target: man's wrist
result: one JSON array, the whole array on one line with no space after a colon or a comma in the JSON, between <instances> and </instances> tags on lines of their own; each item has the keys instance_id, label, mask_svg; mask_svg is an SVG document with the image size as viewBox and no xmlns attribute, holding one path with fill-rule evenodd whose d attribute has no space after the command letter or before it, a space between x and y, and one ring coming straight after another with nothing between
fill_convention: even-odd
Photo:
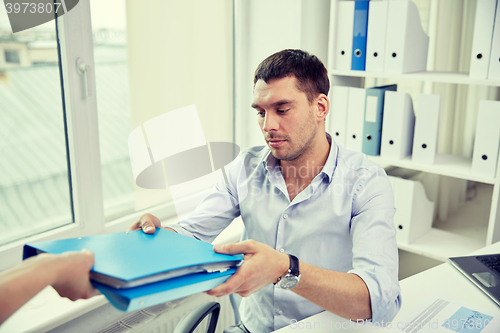
<instances>
[{"instance_id":1,"label":"man's wrist","mask_svg":"<svg viewBox=\"0 0 500 333\"><path fill-rule=\"evenodd\" d=\"M279 274L273 283L275 284L279 282L283 277L287 275L289 270L290 264L289 257L288 255L283 253L279 253L280 255L280 259L277 265Z\"/></svg>"}]
</instances>

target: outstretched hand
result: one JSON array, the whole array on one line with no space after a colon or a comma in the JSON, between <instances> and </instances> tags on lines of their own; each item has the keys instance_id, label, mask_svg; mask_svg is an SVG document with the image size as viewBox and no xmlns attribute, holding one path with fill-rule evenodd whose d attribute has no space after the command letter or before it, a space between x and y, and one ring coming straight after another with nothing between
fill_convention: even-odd
<instances>
[{"instance_id":1,"label":"outstretched hand","mask_svg":"<svg viewBox=\"0 0 500 333\"><path fill-rule=\"evenodd\" d=\"M101 293L90 284L89 273L94 264L94 254L88 250L85 249L80 252L69 252L59 255L53 256L55 271L55 279L51 284L61 297L66 297L73 301L80 299L87 299Z\"/></svg>"},{"instance_id":2,"label":"outstretched hand","mask_svg":"<svg viewBox=\"0 0 500 333\"><path fill-rule=\"evenodd\" d=\"M279 278L285 275L289 267L289 257L285 254L279 252L267 245L253 240L247 240L240 243L227 244L223 245L214 245L215 252L226 254L244 254L244 262L230 278L224 283L206 292L206 294L219 297L233 293L236 293L244 297L248 296L267 285L271 283L275 283Z\"/></svg>"}]
</instances>

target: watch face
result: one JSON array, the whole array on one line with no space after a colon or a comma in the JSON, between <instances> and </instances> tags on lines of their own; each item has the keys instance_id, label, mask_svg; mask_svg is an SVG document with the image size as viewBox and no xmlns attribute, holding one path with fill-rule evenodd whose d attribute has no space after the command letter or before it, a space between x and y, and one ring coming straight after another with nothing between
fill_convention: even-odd
<instances>
[{"instance_id":1,"label":"watch face","mask_svg":"<svg viewBox=\"0 0 500 333\"><path fill-rule=\"evenodd\" d=\"M288 274L279 281L279 286L281 289L285 289L287 290L291 289L297 285L301 277Z\"/></svg>"}]
</instances>

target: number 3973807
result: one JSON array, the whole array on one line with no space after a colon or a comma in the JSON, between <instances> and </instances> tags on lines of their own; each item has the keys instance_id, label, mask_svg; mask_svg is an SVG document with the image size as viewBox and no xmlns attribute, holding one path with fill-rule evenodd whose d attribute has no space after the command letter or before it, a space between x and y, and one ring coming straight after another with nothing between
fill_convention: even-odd
<instances>
[{"instance_id":1,"label":"number 3973807","mask_svg":"<svg viewBox=\"0 0 500 333\"><path fill-rule=\"evenodd\" d=\"M5 3L6 10L8 14L13 13L29 13L33 14L38 13L53 13L53 12L57 13L62 3L53 3L47 3Z\"/></svg>"}]
</instances>

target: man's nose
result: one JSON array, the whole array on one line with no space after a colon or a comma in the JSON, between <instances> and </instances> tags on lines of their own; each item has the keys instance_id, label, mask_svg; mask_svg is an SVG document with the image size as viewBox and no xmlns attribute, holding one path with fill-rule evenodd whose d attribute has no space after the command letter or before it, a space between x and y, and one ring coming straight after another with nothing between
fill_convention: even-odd
<instances>
[{"instance_id":1,"label":"man's nose","mask_svg":"<svg viewBox=\"0 0 500 333\"><path fill-rule=\"evenodd\" d=\"M274 131L278 130L279 125L278 122L277 115L275 115L270 112L266 112L263 122L262 129L263 131L268 132Z\"/></svg>"}]
</instances>

